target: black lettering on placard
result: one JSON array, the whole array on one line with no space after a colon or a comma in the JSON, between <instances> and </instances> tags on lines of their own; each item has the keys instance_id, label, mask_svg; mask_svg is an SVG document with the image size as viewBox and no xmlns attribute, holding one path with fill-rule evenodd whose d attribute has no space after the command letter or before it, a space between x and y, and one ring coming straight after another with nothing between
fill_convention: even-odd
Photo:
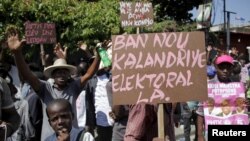
<instances>
[{"instance_id":1,"label":"black lettering on placard","mask_svg":"<svg viewBox=\"0 0 250 141\"><path fill-rule=\"evenodd\" d=\"M149 26L153 24L154 20L153 16L153 12L152 3L146 2L120 2L120 3L121 23L122 27L134 26L136 27Z\"/></svg>"}]
</instances>

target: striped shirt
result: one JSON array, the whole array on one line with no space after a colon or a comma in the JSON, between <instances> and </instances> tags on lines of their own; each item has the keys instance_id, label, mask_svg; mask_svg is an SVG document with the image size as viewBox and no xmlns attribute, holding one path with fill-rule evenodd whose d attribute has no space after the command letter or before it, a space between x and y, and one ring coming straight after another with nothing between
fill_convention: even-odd
<instances>
[{"instance_id":1,"label":"striped shirt","mask_svg":"<svg viewBox=\"0 0 250 141\"><path fill-rule=\"evenodd\" d=\"M153 138L157 137L157 105L145 104L138 104L130 107L129 116L126 131L124 138L124 141L151 141L154 139ZM174 130L172 106L168 106L172 104L164 104L165 112L165 127L167 126L165 133L169 136L170 141L174 141Z\"/></svg>"}]
</instances>

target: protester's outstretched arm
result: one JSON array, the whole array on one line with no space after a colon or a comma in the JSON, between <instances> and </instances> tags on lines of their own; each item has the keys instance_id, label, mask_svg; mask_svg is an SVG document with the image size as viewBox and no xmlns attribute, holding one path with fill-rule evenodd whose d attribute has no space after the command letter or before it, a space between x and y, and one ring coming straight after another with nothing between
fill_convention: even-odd
<instances>
[{"instance_id":1,"label":"protester's outstretched arm","mask_svg":"<svg viewBox=\"0 0 250 141\"><path fill-rule=\"evenodd\" d=\"M38 78L33 74L26 63L22 54L22 44L26 41L24 40L20 41L17 33L12 33L8 36L7 43L8 41L8 46L12 53L13 53L18 70L23 79L29 83L35 91L39 91L40 89L40 82Z\"/></svg>"},{"instance_id":2,"label":"protester's outstretched arm","mask_svg":"<svg viewBox=\"0 0 250 141\"><path fill-rule=\"evenodd\" d=\"M204 116L198 115L197 116L197 129L198 141L205 141L204 132L203 134L204 130Z\"/></svg>"},{"instance_id":3,"label":"protester's outstretched arm","mask_svg":"<svg viewBox=\"0 0 250 141\"><path fill-rule=\"evenodd\" d=\"M81 78L81 86L84 86L86 84L87 80L91 78L95 73L98 69L100 62L100 58L98 53L97 52L94 60L90 67L89 67L87 71Z\"/></svg>"}]
</instances>

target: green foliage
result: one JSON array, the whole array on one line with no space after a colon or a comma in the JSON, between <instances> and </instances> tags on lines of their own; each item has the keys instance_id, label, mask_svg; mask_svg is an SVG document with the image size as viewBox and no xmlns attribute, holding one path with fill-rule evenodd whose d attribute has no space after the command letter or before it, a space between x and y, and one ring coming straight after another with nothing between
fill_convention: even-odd
<instances>
[{"instance_id":1,"label":"green foliage","mask_svg":"<svg viewBox=\"0 0 250 141\"><path fill-rule=\"evenodd\" d=\"M89 47L94 47L97 42L112 38L111 35L126 33L135 33L137 28L122 28L120 25L119 4L119 0L1 0L0 5L0 40L4 39L5 29L12 24L19 28L21 37L24 35L24 23L28 21L33 22L50 22L56 24L57 40L60 43L67 46L71 52L76 51L76 45L78 41L83 41L87 43ZM193 24L184 24L188 21L191 22L191 15L187 12L200 3L198 2L190 2L190 0L182 0L174 1L168 0L164 1L156 0L151 0L154 7L155 23L152 27L144 28L143 31L146 32L180 31L190 31L195 29ZM34 53L34 48L30 48L30 53L25 55L29 57ZM50 44L45 46L51 46Z\"/></svg>"},{"instance_id":2,"label":"green foliage","mask_svg":"<svg viewBox=\"0 0 250 141\"><path fill-rule=\"evenodd\" d=\"M193 16L192 14L187 11L189 11L193 9L195 7L197 8L200 4L204 2L204 0L151 0L151 1L154 6L155 20L157 21L172 20L183 23L188 23L192 22L192 21L191 17Z\"/></svg>"}]
</instances>

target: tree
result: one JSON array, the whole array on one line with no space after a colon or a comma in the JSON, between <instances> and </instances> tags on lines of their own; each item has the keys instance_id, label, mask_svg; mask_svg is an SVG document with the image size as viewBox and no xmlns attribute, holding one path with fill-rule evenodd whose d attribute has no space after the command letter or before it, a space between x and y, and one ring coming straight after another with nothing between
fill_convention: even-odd
<instances>
[{"instance_id":1,"label":"tree","mask_svg":"<svg viewBox=\"0 0 250 141\"><path fill-rule=\"evenodd\" d=\"M6 27L13 25L19 27L22 37L24 34L24 23L28 21L33 22L50 22L56 24L57 37L57 41L69 47L69 52L74 52L76 49L76 45L78 41L83 41L87 43L89 47L94 47L96 43L111 38L111 35L120 34L124 32L131 33L135 33L135 28L122 28L120 23L119 6L119 1L115 0L40 0L6 0L0 2L0 40L5 38L4 37ZM163 1L157 0L151 0L154 8L155 22L154 26L148 28L144 28L144 32L180 31L189 31L194 30L196 25L192 24L191 15L187 12L197 5L202 1L200 0L193 2L189 0L180 0L176 1L170 0ZM32 57L34 51L29 50L28 57ZM39 48L32 48L32 50L39 50ZM51 46L50 44L45 46Z\"/></svg>"},{"instance_id":2,"label":"tree","mask_svg":"<svg viewBox=\"0 0 250 141\"><path fill-rule=\"evenodd\" d=\"M193 22L192 17L193 15L190 13L188 12L190 11L194 8L199 8L197 7L205 1L203 0L194 0L196 1L188 0L151 0L152 4L153 2L155 13L155 20L159 22L161 21L168 20L173 20L178 22L179 23L188 23Z\"/></svg>"}]
</instances>

